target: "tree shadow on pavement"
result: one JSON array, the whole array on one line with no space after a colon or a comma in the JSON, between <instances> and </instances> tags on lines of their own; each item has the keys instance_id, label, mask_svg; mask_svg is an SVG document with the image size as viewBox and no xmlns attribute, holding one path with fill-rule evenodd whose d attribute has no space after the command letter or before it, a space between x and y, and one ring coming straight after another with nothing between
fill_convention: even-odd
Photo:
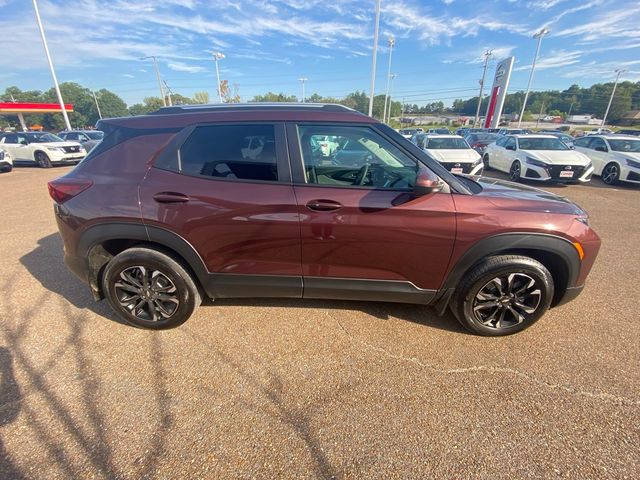
<instances>
[{"instance_id":1,"label":"tree shadow on pavement","mask_svg":"<svg viewBox=\"0 0 640 480\"><path fill-rule=\"evenodd\" d=\"M0 429L5 426L11 423L18 417L21 407L22 395L19 386L16 381L13 368L13 358L10 351L4 347L0 347ZM0 478L9 479L21 479L25 477L12 461L9 454L6 450L1 435L0 438Z\"/></svg>"}]
</instances>

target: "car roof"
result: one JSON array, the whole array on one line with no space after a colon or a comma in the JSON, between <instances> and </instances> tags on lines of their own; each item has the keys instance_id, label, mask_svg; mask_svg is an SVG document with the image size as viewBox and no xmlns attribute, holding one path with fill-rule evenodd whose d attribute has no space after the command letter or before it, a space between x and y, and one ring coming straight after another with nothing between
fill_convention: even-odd
<instances>
[{"instance_id":1,"label":"car roof","mask_svg":"<svg viewBox=\"0 0 640 480\"><path fill-rule=\"evenodd\" d=\"M113 125L131 128L179 128L196 123L209 123L243 121L320 121L362 123L379 123L378 121L355 110L339 104L293 103L261 103L260 102L241 104L184 105L161 108L155 112L145 115L115 118L99 121L97 126L100 131L100 125Z\"/></svg>"},{"instance_id":2,"label":"car roof","mask_svg":"<svg viewBox=\"0 0 640 480\"><path fill-rule=\"evenodd\" d=\"M607 134L605 135L592 135L589 137L601 137L606 139L609 140L609 139L616 140L624 139L629 140L638 140L638 137L631 135L608 134Z\"/></svg>"},{"instance_id":3,"label":"car roof","mask_svg":"<svg viewBox=\"0 0 640 480\"><path fill-rule=\"evenodd\" d=\"M528 138L526 139L533 138L551 138L556 139L558 138L553 135L549 134L513 134L515 135L510 135L517 138Z\"/></svg>"},{"instance_id":4,"label":"car roof","mask_svg":"<svg viewBox=\"0 0 640 480\"><path fill-rule=\"evenodd\" d=\"M455 138L459 139L464 138L458 135L452 134L426 134L424 135L430 138Z\"/></svg>"}]
</instances>

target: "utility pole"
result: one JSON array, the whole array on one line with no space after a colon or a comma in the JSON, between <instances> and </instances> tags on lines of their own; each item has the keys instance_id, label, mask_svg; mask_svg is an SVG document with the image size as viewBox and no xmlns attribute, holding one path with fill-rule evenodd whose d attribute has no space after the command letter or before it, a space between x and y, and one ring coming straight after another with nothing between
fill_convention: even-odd
<instances>
[{"instance_id":1,"label":"utility pole","mask_svg":"<svg viewBox=\"0 0 640 480\"><path fill-rule=\"evenodd\" d=\"M535 68L541 45L542 38L550 32L547 28L543 28L532 37L538 40L536 50L531 69L527 87L522 107L521 113L518 120L518 128L520 128L522 120L525 110L529 93L531 86Z\"/></svg>"},{"instance_id":2,"label":"utility pole","mask_svg":"<svg viewBox=\"0 0 640 480\"><path fill-rule=\"evenodd\" d=\"M99 105L98 100L96 96L95 91L92 91L92 93L95 103L100 120L101 119L103 118L101 112Z\"/></svg>"},{"instance_id":3,"label":"utility pole","mask_svg":"<svg viewBox=\"0 0 640 480\"><path fill-rule=\"evenodd\" d=\"M216 67L217 83L217 88L219 96L219 99L220 103L224 103L223 101L221 89L221 85L218 61L225 58L224 54L220 52L215 52L213 55L215 62Z\"/></svg>"},{"instance_id":4,"label":"utility pole","mask_svg":"<svg viewBox=\"0 0 640 480\"><path fill-rule=\"evenodd\" d=\"M405 102L405 97L402 97L401 113L401 117L400 121L401 129L403 126Z\"/></svg>"},{"instance_id":5,"label":"utility pole","mask_svg":"<svg viewBox=\"0 0 640 480\"><path fill-rule=\"evenodd\" d=\"M297 79L301 82L302 88L302 99L301 103L305 103L305 82L309 79L305 77L302 77Z\"/></svg>"},{"instance_id":6,"label":"utility pole","mask_svg":"<svg viewBox=\"0 0 640 480\"><path fill-rule=\"evenodd\" d=\"M153 61L156 75L161 98L162 100L163 106L167 106L165 95L163 88L160 74L156 56L155 55L151 55L149 56L141 57L141 60L145 60L151 58Z\"/></svg>"},{"instance_id":7,"label":"utility pole","mask_svg":"<svg viewBox=\"0 0 640 480\"><path fill-rule=\"evenodd\" d=\"M54 84L54 86L64 119L65 125L67 130L71 130L70 122L66 111L65 106L56 75L49 50L42 22L40 16L37 1L33 0L33 4L37 21L41 36L45 52L47 58Z\"/></svg>"},{"instance_id":8,"label":"utility pole","mask_svg":"<svg viewBox=\"0 0 640 480\"><path fill-rule=\"evenodd\" d=\"M368 114L371 118L373 115L373 106L375 87L376 65L377 48L378 40L379 25L380 13L380 6L381 0L376 0L375 24L374 31L374 41L372 55L372 60L371 83L369 105Z\"/></svg>"},{"instance_id":9,"label":"utility pole","mask_svg":"<svg viewBox=\"0 0 640 480\"><path fill-rule=\"evenodd\" d=\"M615 93L618 82L621 74L625 72L627 70L622 69L618 69L614 71L617 73L610 99L604 116L601 125L600 130L602 130L605 126L606 122Z\"/></svg>"},{"instance_id":10,"label":"utility pole","mask_svg":"<svg viewBox=\"0 0 640 480\"><path fill-rule=\"evenodd\" d=\"M391 95L393 84L393 80L399 75L395 74L391 74L391 79L389 93L389 102L388 115L386 123L388 124L390 123L391 111Z\"/></svg>"},{"instance_id":11,"label":"utility pole","mask_svg":"<svg viewBox=\"0 0 640 480\"><path fill-rule=\"evenodd\" d=\"M173 106L171 94L172 94L172 92L167 83L166 80L163 80L164 85L167 98L169 106Z\"/></svg>"},{"instance_id":12,"label":"utility pole","mask_svg":"<svg viewBox=\"0 0 640 480\"><path fill-rule=\"evenodd\" d=\"M541 105L541 107L538 118L536 122L536 127L537 129L540 121L540 118L543 112L544 108L544 100Z\"/></svg>"},{"instance_id":13,"label":"utility pole","mask_svg":"<svg viewBox=\"0 0 640 480\"><path fill-rule=\"evenodd\" d=\"M480 89L478 102L477 109L475 117L473 126L475 128L479 120L480 111L482 102L483 88L484 86L486 73L489 59L492 54L492 50L487 49L484 53L485 58L482 77L480 81Z\"/></svg>"},{"instance_id":14,"label":"utility pole","mask_svg":"<svg viewBox=\"0 0 640 480\"><path fill-rule=\"evenodd\" d=\"M567 120L568 118L571 114L572 109L574 104L574 103L573 101L570 105L570 108L567 115Z\"/></svg>"},{"instance_id":15,"label":"utility pole","mask_svg":"<svg viewBox=\"0 0 640 480\"><path fill-rule=\"evenodd\" d=\"M388 40L389 55L388 64L388 70L386 90L385 96L385 100L383 114L383 122L387 117L387 105L389 98L389 92L391 80L391 65L393 48L395 44L395 38L391 35Z\"/></svg>"}]
</instances>

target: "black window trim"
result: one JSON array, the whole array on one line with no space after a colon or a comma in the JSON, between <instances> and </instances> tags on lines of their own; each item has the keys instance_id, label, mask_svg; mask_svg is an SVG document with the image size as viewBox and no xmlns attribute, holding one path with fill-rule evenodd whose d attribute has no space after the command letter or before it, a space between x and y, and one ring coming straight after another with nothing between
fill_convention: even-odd
<instances>
[{"instance_id":1,"label":"black window trim","mask_svg":"<svg viewBox=\"0 0 640 480\"><path fill-rule=\"evenodd\" d=\"M205 122L192 124L181 129L167 146L154 161L152 167L181 175L213 181L221 181L239 183L291 185L292 179L285 127L284 121L254 121L246 120L244 121L216 122ZM276 163L278 174L278 180L231 179L223 177L213 177L201 175L193 175L182 172L180 150L196 128L203 127L228 126L243 126L259 125L270 125L274 127L274 135L276 151ZM170 163L175 160L178 165L177 169L169 167Z\"/></svg>"}]
</instances>

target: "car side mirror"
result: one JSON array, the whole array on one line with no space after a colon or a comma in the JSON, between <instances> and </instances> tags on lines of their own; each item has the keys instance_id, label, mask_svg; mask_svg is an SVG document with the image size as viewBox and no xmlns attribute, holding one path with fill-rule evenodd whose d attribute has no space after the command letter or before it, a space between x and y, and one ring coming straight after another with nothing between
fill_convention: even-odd
<instances>
[{"instance_id":1,"label":"car side mirror","mask_svg":"<svg viewBox=\"0 0 640 480\"><path fill-rule=\"evenodd\" d=\"M19 139L18 142L21 145L28 145L28 141L25 139Z\"/></svg>"},{"instance_id":2,"label":"car side mirror","mask_svg":"<svg viewBox=\"0 0 640 480\"><path fill-rule=\"evenodd\" d=\"M597 151L604 152L608 152L607 147L599 146L598 146L594 149Z\"/></svg>"},{"instance_id":3,"label":"car side mirror","mask_svg":"<svg viewBox=\"0 0 640 480\"><path fill-rule=\"evenodd\" d=\"M508 150L515 151L516 149L516 147L512 145L509 145L505 147Z\"/></svg>"},{"instance_id":4,"label":"car side mirror","mask_svg":"<svg viewBox=\"0 0 640 480\"><path fill-rule=\"evenodd\" d=\"M443 182L436 176L430 172L421 169L418 173L416 179L412 194L414 198L420 197L428 194L440 192L444 187Z\"/></svg>"},{"instance_id":5,"label":"car side mirror","mask_svg":"<svg viewBox=\"0 0 640 480\"><path fill-rule=\"evenodd\" d=\"M569 145L569 147L571 150L575 150L575 146L573 145Z\"/></svg>"}]
</instances>

